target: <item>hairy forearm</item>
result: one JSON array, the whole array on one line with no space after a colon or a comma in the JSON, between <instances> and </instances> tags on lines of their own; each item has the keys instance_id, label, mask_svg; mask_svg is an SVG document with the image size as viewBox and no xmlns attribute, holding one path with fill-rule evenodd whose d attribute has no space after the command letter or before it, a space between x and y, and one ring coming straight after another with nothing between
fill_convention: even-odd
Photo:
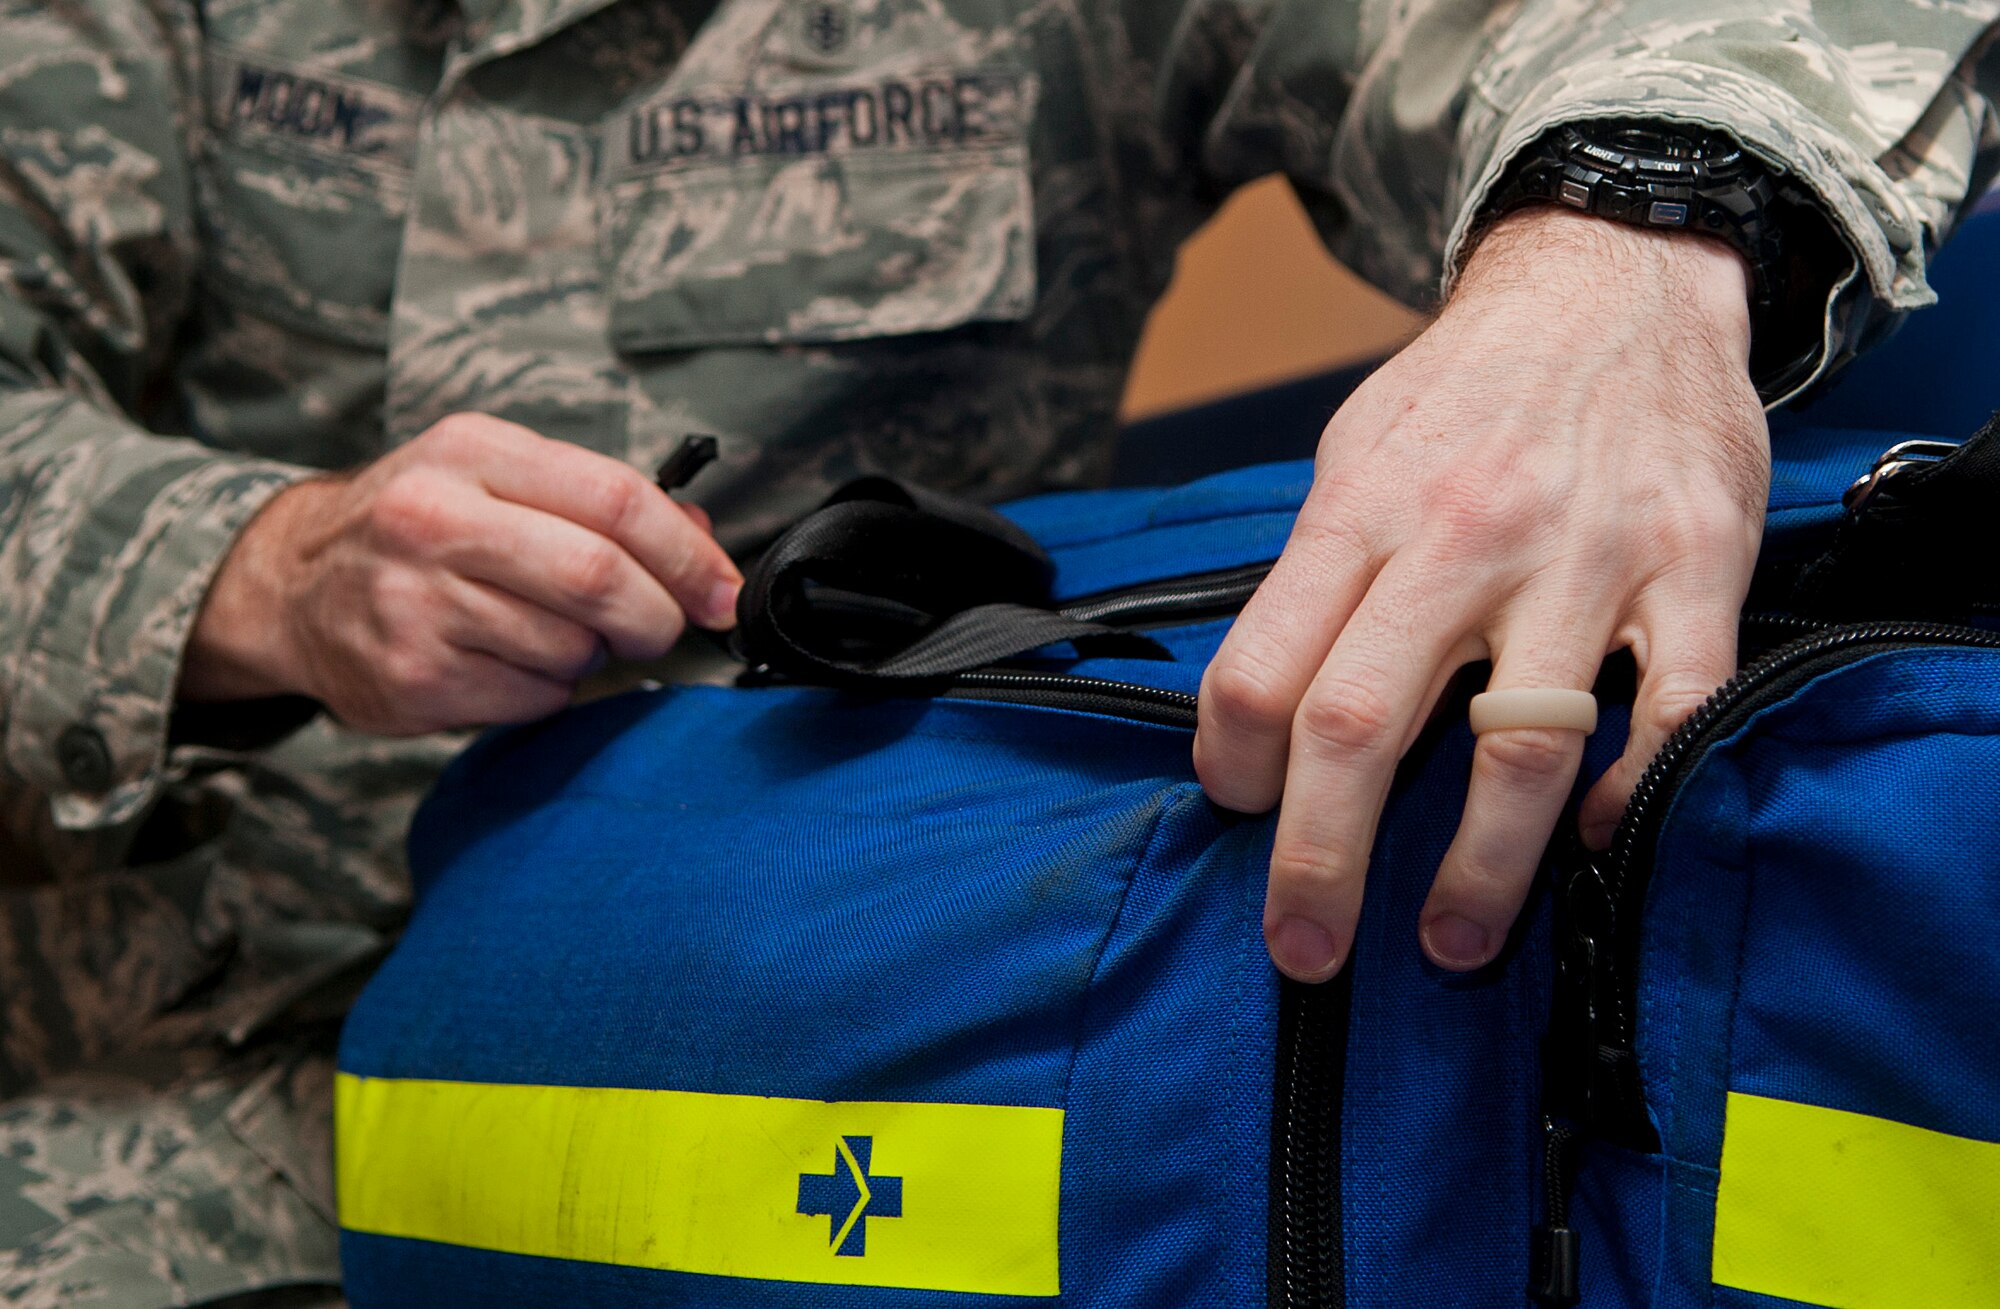
<instances>
[{"instance_id":1,"label":"hairy forearm","mask_svg":"<svg viewBox=\"0 0 2000 1309\"><path fill-rule=\"evenodd\" d=\"M1453 300L1506 298L1547 310L1541 317L1546 330L1572 333L1588 322L1565 312L1614 300L1654 304L1672 312L1676 322L1699 321L1709 329L1709 340L1718 349L1747 362L1750 336L1749 270L1742 257L1722 241L1691 234L1647 231L1548 204L1520 209L1498 220L1478 238L1454 286Z\"/></svg>"}]
</instances>

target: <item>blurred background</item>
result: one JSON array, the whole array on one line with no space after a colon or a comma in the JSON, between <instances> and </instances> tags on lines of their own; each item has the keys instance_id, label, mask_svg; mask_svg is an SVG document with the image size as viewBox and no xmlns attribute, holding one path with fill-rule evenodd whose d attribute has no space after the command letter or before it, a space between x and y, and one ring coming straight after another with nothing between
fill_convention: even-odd
<instances>
[{"instance_id":1,"label":"blurred background","mask_svg":"<svg viewBox=\"0 0 2000 1309\"><path fill-rule=\"evenodd\" d=\"M1152 316L1128 383L1121 414L1129 423L1240 393L1312 377L1386 355L1415 334L1422 318L1361 281L1329 258L1287 182L1273 175L1239 190L1208 225L1182 246L1176 277Z\"/></svg>"}]
</instances>

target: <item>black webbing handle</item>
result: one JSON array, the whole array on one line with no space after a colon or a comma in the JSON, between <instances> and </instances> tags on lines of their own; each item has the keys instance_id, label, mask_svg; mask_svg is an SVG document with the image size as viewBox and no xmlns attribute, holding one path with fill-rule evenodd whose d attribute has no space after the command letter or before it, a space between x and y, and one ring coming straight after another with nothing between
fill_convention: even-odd
<instances>
[{"instance_id":1,"label":"black webbing handle","mask_svg":"<svg viewBox=\"0 0 2000 1309\"><path fill-rule=\"evenodd\" d=\"M1065 617L1051 607L1052 562L1038 544L1015 524L988 509L885 478L867 478L842 487L825 506L784 533L749 572L739 603L738 650L749 663L800 681L843 686L910 687L951 677L1052 644L1069 642L1082 653L1156 659L1171 657L1156 642L1136 633Z\"/></svg>"},{"instance_id":2,"label":"black webbing handle","mask_svg":"<svg viewBox=\"0 0 2000 1309\"><path fill-rule=\"evenodd\" d=\"M2000 414L1947 457L1884 476L1844 519L1829 550L1801 571L1788 607L1800 615L1832 622L1892 620L1959 621L2000 612L2000 571L1990 565L1995 519L2000 513Z\"/></svg>"}]
</instances>

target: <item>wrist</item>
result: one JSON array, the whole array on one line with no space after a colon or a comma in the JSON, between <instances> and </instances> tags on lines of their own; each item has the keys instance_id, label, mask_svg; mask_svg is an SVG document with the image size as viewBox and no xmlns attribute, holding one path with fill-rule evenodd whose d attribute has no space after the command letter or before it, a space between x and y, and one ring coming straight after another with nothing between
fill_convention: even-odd
<instances>
[{"instance_id":1,"label":"wrist","mask_svg":"<svg viewBox=\"0 0 2000 1309\"><path fill-rule=\"evenodd\" d=\"M325 498L334 491L334 482L317 479L297 483L278 494L246 525L217 568L191 630L182 661L178 698L188 702L213 702L287 695L310 695L288 612L303 562L296 544L303 537L303 528L323 512Z\"/></svg>"},{"instance_id":2,"label":"wrist","mask_svg":"<svg viewBox=\"0 0 2000 1309\"><path fill-rule=\"evenodd\" d=\"M1696 323L1733 357L1747 358L1751 339L1750 270L1744 258L1723 241L1695 233L1649 231L1552 205L1528 205L1498 218L1483 233L1466 260L1453 288L1452 303L1526 294L1543 307L1550 322L1562 323L1582 304L1605 303L1673 322Z\"/></svg>"}]
</instances>

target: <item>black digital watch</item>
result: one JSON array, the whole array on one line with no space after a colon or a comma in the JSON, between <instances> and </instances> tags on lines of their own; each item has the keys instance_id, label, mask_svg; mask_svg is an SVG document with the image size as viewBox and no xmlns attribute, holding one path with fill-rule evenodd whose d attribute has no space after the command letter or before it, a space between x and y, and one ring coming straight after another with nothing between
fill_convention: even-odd
<instances>
[{"instance_id":1,"label":"black digital watch","mask_svg":"<svg viewBox=\"0 0 2000 1309\"><path fill-rule=\"evenodd\" d=\"M1813 370L1821 351L1827 294L1852 258L1809 192L1784 173L1765 164L1725 133L1657 122L1608 120L1560 126L1543 135L1518 155L1481 212L1480 227L1528 203L1556 203L1611 220L1653 230L1695 232L1725 241L1743 257L1751 275L1752 378L1767 401L1791 390Z\"/></svg>"}]
</instances>

